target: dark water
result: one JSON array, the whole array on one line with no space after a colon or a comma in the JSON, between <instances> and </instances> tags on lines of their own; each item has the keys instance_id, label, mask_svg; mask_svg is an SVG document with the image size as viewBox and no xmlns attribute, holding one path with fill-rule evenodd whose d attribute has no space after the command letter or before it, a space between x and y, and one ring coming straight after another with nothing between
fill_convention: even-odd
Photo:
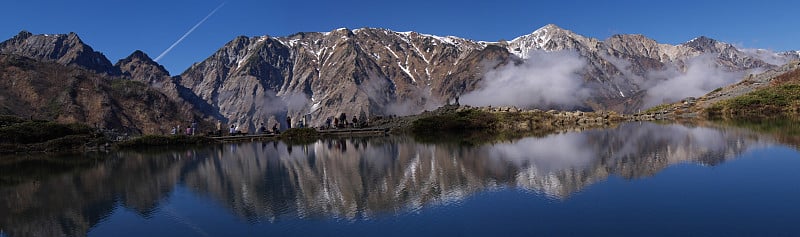
<instances>
[{"instance_id":1,"label":"dark water","mask_svg":"<svg viewBox=\"0 0 800 237\"><path fill-rule=\"evenodd\" d=\"M455 143L421 144L408 137L327 140L308 145L289 146L279 142L237 144L155 151L123 152L93 157L80 162L56 158L37 160L19 158L0 167L0 236L411 236L800 236L800 159L795 136L778 133L762 133L742 128L644 124L632 123L609 129L564 133L485 145L468 146Z\"/></svg>"}]
</instances>

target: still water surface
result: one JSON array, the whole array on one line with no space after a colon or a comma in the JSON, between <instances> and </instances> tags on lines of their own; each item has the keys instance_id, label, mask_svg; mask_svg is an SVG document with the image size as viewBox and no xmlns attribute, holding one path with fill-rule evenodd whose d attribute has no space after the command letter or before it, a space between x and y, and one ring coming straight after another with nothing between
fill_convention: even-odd
<instances>
[{"instance_id":1,"label":"still water surface","mask_svg":"<svg viewBox=\"0 0 800 237\"><path fill-rule=\"evenodd\" d=\"M75 165L55 159L32 162L17 162L3 166L0 185L0 236L406 236L800 236L800 155L795 144L785 145L787 138L736 128L628 123L615 128L570 132L483 145L452 143L424 144L407 137L392 137L326 140L307 145L289 145L279 142L230 144L202 147L106 154Z\"/></svg>"}]
</instances>

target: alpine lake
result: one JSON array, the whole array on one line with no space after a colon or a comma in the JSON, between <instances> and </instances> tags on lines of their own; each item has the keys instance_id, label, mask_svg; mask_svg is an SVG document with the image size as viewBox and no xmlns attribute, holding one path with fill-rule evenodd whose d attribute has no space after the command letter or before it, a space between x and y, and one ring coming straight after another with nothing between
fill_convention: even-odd
<instances>
[{"instance_id":1,"label":"alpine lake","mask_svg":"<svg viewBox=\"0 0 800 237\"><path fill-rule=\"evenodd\" d=\"M0 158L0 236L413 236L800 236L800 125L790 120L759 123L707 123L693 124L634 122L601 129L573 130L539 136L480 143L395 136L319 140L309 144L288 144L281 142L254 142L86 154L79 156L21 156Z\"/></svg>"}]
</instances>

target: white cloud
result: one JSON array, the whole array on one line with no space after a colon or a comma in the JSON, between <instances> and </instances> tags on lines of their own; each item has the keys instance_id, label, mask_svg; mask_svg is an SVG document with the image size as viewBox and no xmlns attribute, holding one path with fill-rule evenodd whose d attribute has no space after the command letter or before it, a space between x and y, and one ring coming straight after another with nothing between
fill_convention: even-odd
<instances>
[{"instance_id":1,"label":"white cloud","mask_svg":"<svg viewBox=\"0 0 800 237\"><path fill-rule=\"evenodd\" d=\"M537 51L532 51L525 63L518 65L510 64L488 72L476 90L461 96L461 103L476 106L486 106L490 105L499 106L537 107L541 108L550 107L567 107L581 105L582 101L589 95L589 90L584 87L584 83L580 73L587 63L575 51L557 51L553 52Z\"/></svg>"},{"instance_id":2,"label":"white cloud","mask_svg":"<svg viewBox=\"0 0 800 237\"><path fill-rule=\"evenodd\" d=\"M647 78L649 78L645 87L647 90L647 95L644 102L645 108L657 105L663 103L669 103L676 102L687 97L696 97L701 96L717 88L731 84L741 79L744 72L729 72L718 66L714 55L706 54L688 60L685 72L675 67L670 67L661 71L653 71L648 73Z\"/></svg>"}]
</instances>

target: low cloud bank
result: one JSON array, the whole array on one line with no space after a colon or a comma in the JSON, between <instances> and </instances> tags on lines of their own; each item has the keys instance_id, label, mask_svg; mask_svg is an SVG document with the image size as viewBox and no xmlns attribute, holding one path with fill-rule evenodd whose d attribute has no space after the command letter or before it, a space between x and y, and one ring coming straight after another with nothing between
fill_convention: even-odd
<instances>
[{"instance_id":1,"label":"low cloud bank","mask_svg":"<svg viewBox=\"0 0 800 237\"><path fill-rule=\"evenodd\" d=\"M648 91L644 103L644 108L651 107L663 103L670 103L679 101L684 98L701 96L717 88L725 86L740 81L745 72L730 72L719 66L716 62L716 58L712 55L706 54L688 60L684 71L677 67L671 66L664 70L647 72L644 88Z\"/></svg>"},{"instance_id":2,"label":"low cloud bank","mask_svg":"<svg viewBox=\"0 0 800 237\"><path fill-rule=\"evenodd\" d=\"M580 106L583 100L588 97L590 91L585 87L581 72L588 63L575 51L556 51L552 52L540 51L532 51L528 59L523 64L517 65L510 64L488 72L484 77L477 89L461 96L460 103L475 106L509 106L547 108L563 108Z\"/></svg>"}]
</instances>

